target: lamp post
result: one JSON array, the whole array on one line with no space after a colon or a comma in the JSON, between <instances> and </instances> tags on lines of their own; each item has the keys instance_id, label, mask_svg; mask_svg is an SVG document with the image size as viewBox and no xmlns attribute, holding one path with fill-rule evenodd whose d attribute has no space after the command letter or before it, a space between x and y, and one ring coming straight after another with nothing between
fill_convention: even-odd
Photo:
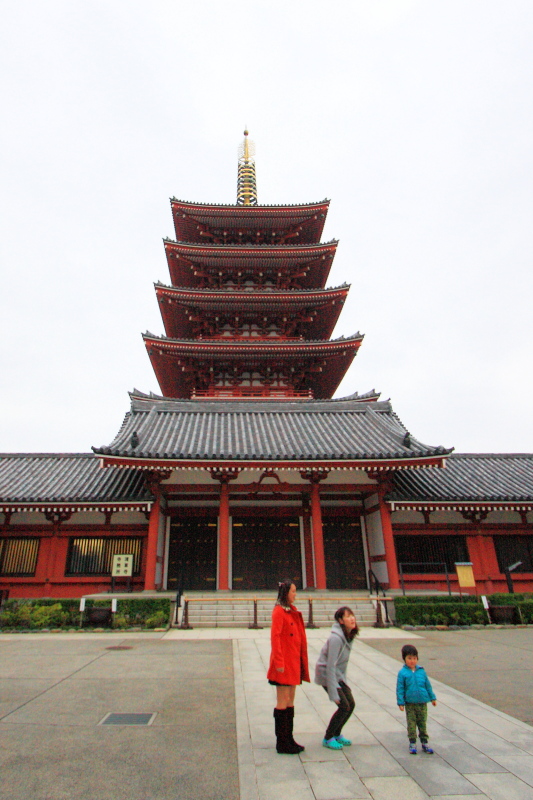
<instances>
[{"instance_id":1,"label":"lamp post","mask_svg":"<svg viewBox=\"0 0 533 800\"><path fill-rule=\"evenodd\" d=\"M514 593L514 587L511 572L515 570L519 566L524 562L518 561L513 564L505 567L504 571L506 578L509 593Z\"/></svg>"}]
</instances>

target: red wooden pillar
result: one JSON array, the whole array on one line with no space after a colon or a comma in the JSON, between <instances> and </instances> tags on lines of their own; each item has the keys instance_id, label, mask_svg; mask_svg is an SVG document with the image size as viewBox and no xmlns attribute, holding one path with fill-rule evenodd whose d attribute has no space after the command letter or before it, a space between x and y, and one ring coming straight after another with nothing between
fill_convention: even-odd
<instances>
[{"instance_id":1,"label":"red wooden pillar","mask_svg":"<svg viewBox=\"0 0 533 800\"><path fill-rule=\"evenodd\" d=\"M382 532L385 550L385 559L387 567L389 587L391 589L399 589L399 576L391 518L389 509L384 499L384 495L386 490L381 488L378 492L380 513Z\"/></svg>"},{"instance_id":2,"label":"red wooden pillar","mask_svg":"<svg viewBox=\"0 0 533 800\"><path fill-rule=\"evenodd\" d=\"M217 586L218 590L226 591L229 590L229 480L228 476L223 476L219 478L221 483L220 494L219 517L218 546L218 567Z\"/></svg>"},{"instance_id":3,"label":"red wooden pillar","mask_svg":"<svg viewBox=\"0 0 533 800\"><path fill-rule=\"evenodd\" d=\"M157 496L150 510L146 559L145 578L145 583L144 587L145 591L154 591L156 588L156 578L157 556L159 532L160 510L160 497Z\"/></svg>"},{"instance_id":4,"label":"red wooden pillar","mask_svg":"<svg viewBox=\"0 0 533 800\"><path fill-rule=\"evenodd\" d=\"M322 477L314 476L311 479L311 512L313 539L315 565L316 585L316 589L326 589L326 575L323 533L322 518L320 501L319 482Z\"/></svg>"},{"instance_id":5,"label":"red wooden pillar","mask_svg":"<svg viewBox=\"0 0 533 800\"><path fill-rule=\"evenodd\" d=\"M304 544L304 556L306 575L306 584L307 588L315 588L314 562L313 559L313 547L311 531L309 503L307 497L304 496L302 506L303 544Z\"/></svg>"}]
</instances>

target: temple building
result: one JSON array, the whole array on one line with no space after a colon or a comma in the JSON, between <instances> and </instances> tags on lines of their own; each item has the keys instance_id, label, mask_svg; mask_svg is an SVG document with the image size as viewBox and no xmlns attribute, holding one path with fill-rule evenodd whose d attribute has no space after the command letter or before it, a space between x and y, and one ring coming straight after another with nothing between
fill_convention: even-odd
<instances>
[{"instance_id":1,"label":"temple building","mask_svg":"<svg viewBox=\"0 0 533 800\"><path fill-rule=\"evenodd\" d=\"M176 240L164 240L170 283L154 285L165 335L146 333L143 338L161 393L131 392L130 408L114 440L88 454L7 454L0 456L0 588L14 596L75 596L109 589L112 555L134 555L134 588L148 590L252 591L273 588L288 575L303 589L365 591L374 578L387 588L443 588L456 582L454 563L470 561L481 592L505 590L505 567L521 561L514 573L516 588L533 591L533 455L454 454L451 448L424 444L405 428L391 406L374 391L334 399L335 392L362 344L363 336L332 337L350 286L326 286L338 241L321 242L329 203L259 206L252 144L246 130L238 164L237 204L221 205L170 200Z\"/></svg>"}]
</instances>

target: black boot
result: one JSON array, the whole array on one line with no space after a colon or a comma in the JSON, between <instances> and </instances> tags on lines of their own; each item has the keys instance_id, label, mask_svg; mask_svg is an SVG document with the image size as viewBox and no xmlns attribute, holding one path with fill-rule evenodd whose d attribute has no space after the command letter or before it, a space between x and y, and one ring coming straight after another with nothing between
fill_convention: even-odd
<instances>
[{"instance_id":1,"label":"black boot","mask_svg":"<svg viewBox=\"0 0 533 800\"><path fill-rule=\"evenodd\" d=\"M289 721L287 711L287 709L274 709L275 729L277 742L276 745L276 749L278 753L289 754L298 754L301 750L300 746L292 743L289 734Z\"/></svg>"},{"instance_id":2,"label":"black boot","mask_svg":"<svg viewBox=\"0 0 533 800\"><path fill-rule=\"evenodd\" d=\"M294 710L294 707L288 707L287 709L288 715L288 719L289 737L291 744L299 748L299 752L305 751L305 747L296 743L293 737Z\"/></svg>"}]
</instances>

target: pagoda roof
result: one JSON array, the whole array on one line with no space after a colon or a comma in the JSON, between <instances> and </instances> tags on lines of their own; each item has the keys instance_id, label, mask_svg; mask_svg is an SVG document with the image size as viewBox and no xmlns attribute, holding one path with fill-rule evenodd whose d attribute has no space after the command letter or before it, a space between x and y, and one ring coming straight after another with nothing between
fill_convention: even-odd
<instances>
[{"instance_id":1,"label":"pagoda roof","mask_svg":"<svg viewBox=\"0 0 533 800\"><path fill-rule=\"evenodd\" d=\"M289 205L261 206L222 205L186 202L171 197L171 205L177 240L193 242L224 240L242 234L261 232L261 236L269 239L268 243L275 243L286 238L287 234L298 243L315 243L320 241L330 201L326 200L316 203Z\"/></svg>"},{"instance_id":2,"label":"pagoda roof","mask_svg":"<svg viewBox=\"0 0 533 800\"><path fill-rule=\"evenodd\" d=\"M126 415L121 429L109 446L93 448L95 453L105 458L105 463L113 463L112 459L125 459L124 466L143 466L142 461L179 462L280 462L298 469L303 463L318 462L345 469L348 462L360 468L371 468L373 462L381 466L387 461L392 469L442 464L450 449L425 445L410 436L388 402L369 403L344 398L337 400L284 402L214 401L162 399L137 395L131 395L131 409Z\"/></svg>"},{"instance_id":3,"label":"pagoda roof","mask_svg":"<svg viewBox=\"0 0 533 800\"><path fill-rule=\"evenodd\" d=\"M92 454L71 454L37 453L0 454L0 511L14 511L22 505L35 511L58 510L69 506L88 510L118 510L125 508L149 509L153 497L147 488L142 474L120 469L102 470L99 460Z\"/></svg>"},{"instance_id":4,"label":"pagoda roof","mask_svg":"<svg viewBox=\"0 0 533 800\"><path fill-rule=\"evenodd\" d=\"M181 340L158 337L147 332L143 337L154 370L163 394L169 397L190 397L193 389L195 376L212 366L219 370L226 365L231 367L240 362L247 371L257 369L262 365L274 365L278 371L297 365L302 369L308 369L310 373L308 380L316 398L327 398L333 395L354 357L364 337L358 333L350 337L324 341L288 341L277 338L270 340L243 339L197 340Z\"/></svg>"},{"instance_id":5,"label":"pagoda roof","mask_svg":"<svg viewBox=\"0 0 533 800\"><path fill-rule=\"evenodd\" d=\"M519 503L523 501L533 501L533 454L458 454L451 455L446 464L446 469L436 472L399 475L394 478L394 488L386 498L399 508L410 507L438 507L444 505L454 508L449 503L460 505L466 502L488 502Z\"/></svg>"},{"instance_id":6,"label":"pagoda roof","mask_svg":"<svg viewBox=\"0 0 533 800\"><path fill-rule=\"evenodd\" d=\"M155 286L167 337L186 338L192 337L192 324L189 319L190 312L194 310L204 315L209 312L214 313L233 314L237 311L241 319L252 317L258 320L261 313L282 314L290 321L295 319L299 311L312 314L304 323L306 338L329 339L332 333L350 288L347 284L340 287L314 290L287 290L251 288L247 289L196 289L185 287L171 287L158 283Z\"/></svg>"},{"instance_id":7,"label":"pagoda roof","mask_svg":"<svg viewBox=\"0 0 533 800\"><path fill-rule=\"evenodd\" d=\"M237 277L239 273L253 277L263 272L277 276L298 273L299 283L302 288L311 288L324 287L328 277L338 244L338 240L314 245L220 245L192 244L179 241L163 240L172 284L176 286L184 286L197 285L202 275L218 275L220 270L225 274L232 273Z\"/></svg>"}]
</instances>

